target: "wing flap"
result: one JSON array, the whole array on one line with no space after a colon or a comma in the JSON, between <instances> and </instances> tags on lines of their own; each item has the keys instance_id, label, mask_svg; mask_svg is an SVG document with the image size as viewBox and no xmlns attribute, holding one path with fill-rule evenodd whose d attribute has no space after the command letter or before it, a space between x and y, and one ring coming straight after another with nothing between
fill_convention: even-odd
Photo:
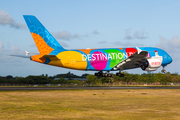
<instances>
[{"instance_id":1,"label":"wing flap","mask_svg":"<svg viewBox=\"0 0 180 120\"><path fill-rule=\"evenodd\" d=\"M130 56L125 60L122 61L115 66L114 65L113 70L121 70L133 68L138 68L139 67L139 63L145 59L147 59L148 52L146 51L139 51L141 52L137 52Z\"/></svg>"}]
</instances>

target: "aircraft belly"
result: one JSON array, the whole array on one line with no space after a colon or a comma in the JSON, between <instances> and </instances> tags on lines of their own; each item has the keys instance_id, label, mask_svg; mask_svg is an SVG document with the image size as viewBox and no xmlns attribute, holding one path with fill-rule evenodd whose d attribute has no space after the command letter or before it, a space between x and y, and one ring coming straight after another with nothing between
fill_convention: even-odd
<instances>
[{"instance_id":1,"label":"aircraft belly","mask_svg":"<svg viewBox=\"0 0 180 120\"><path fill-rule=\"evenodd\" d=\"M87 66L87 61L83 61L83 57L81 53L74 51L64 51L60 53L56 56L60 59L59 62L57 62L53 61L52 64L54 64L56 66L68 68L73 69L82 70L86 70Z\"/></svg>"}]
</instances>

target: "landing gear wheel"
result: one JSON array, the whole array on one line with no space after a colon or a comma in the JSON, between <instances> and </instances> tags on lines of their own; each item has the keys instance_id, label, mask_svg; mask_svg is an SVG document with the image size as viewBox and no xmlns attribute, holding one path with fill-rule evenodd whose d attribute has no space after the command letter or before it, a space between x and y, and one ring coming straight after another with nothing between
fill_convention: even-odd
<instances>
[{"instance_id":1,"label":"landing gear wheel","mask_svg":"<svg viewBox=\"0 0 180 120\"><path fill-rule=\"evenodd\" d=\"M119 76L120 74L121 73L116 73L116 76Z\"/></svg>"},{"instance_id":2,"label":"landing gear wheel","mask_svg":"<svg viewBox=\"0 0 180 120\"><path fill-rule=\"evenodd\" d=\"M95 76L108 77L113 77L115 76L111 74L110 75L108 70L107 73L102 73L104 72L100 71L99 72L94 74Z\"/></svg>"},{"instance_id":3,"label":"landing gear wheel","mask_svg":"<svg viewBox=\"0 0 180 120\"><path fill-rule=\"evenodd\" d=\"M166 73L166 70L164 69L165 67L164 65L163 68L161 72L164 73Z\"/></svg>"},{"instance_id":4,"label":"landing gear wheel","mask_svg":"<svg viewBox=\"0 0 180 120\"><path fill-rule=\"evenodd\" d=\"M112 77L112 75L110 74L108 74L108 77Z\"/></svg>"},{"instance_id":5,"label":"landing gear wheel","mask_svg":"<svg viewBox=\"0 0 180 120\"><path fill-rule=\"evenodd\" d=\"M106 73L101 76L103 77L107 77L109 75Z\"/></svg>"},{"instance_id":6,"label":"landing gear wheel","mask_svg":"<svg viewBox=\"0 0 180 120\"><path fill-rule=\"evenodd\" d=\"M96 76L102 76L103 75L102 71L98 71L100 72L93 74Z\"/></svg>"},{"instance_id":7,"label":"landing gear wheel","mask_svg":"<svg viewBox=\"0 0 180 120\"><path fill-rule=\"evenodd\" d=\"M148 61L146 59L145 61L141 63L147 68L149 65Z\"/></svg>"},{"instance_id":8,"label":"landing gear wheel","mask_svg":"<svg viewBox=\"0 0 180 120\"><path fill-rule=\"evenodd\" d=\"M144 70L147 68L143 65L140 65L141 69Z\"/></svg>"},{"instance_id":9,"label":"landing gear wheel","mask_svg":"<svg viewBox=\"0 0 180 120\"><path fill-rule=\"evenodd\" d=\"M160 72L165 73L166 73L166 70L164 69Z\"/></svg>"},{"instance_id":10,"label":"landing gear wheel","mask_svg":"<svg viewBox=\"0 0 180 120\"><path fill-rule=\"evenodd\" d=\"M124 74L118 73L116 73L116 76L123 77L124 77Z\"/></svg>"}]
</instances>

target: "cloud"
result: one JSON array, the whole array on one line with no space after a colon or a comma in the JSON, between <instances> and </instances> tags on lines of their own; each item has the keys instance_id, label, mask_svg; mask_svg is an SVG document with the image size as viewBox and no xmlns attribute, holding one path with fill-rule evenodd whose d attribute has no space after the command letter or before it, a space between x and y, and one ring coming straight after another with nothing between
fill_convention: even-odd
<instances>
[{"instance_id":1,"label":"cloud","mask_svg":"<svg viewBox=\"0 0 180 120\"><path fill-rule=\"evenodd\" d=\"M36 44L34 43L30 45L28 46L30 47L36 47Z\"/></svg>"},{"instance_id":2,"label":"cloud","mask_svg":"<svg viewBox=\"0 0 180 120\"><path fill-rule=\"evenodd\" d=\"M3 49L3 45L1 41L0 42L0 53L2 53Z\"/></svg>"},{"instance_id":3,"label":"cloud","mask_svg":"<svg viewBox=\"0 0 180 120\"><path fill-rule=\"evenodd\" d=\"M134 38L131 36L131 28L128 29L125 29L125 38L124 39L130 40Z\"/></svg>"},{"instance_id":4,"label":"cloud","mask_svg":"<svg viewBox=\"0 0 180 120\"><path fill-rule=\"evenodd\" d=\"M179 72L179 67L177 67L180 63L180 54L179 56L180 50L180 40L178 36L174 36L170 39L167 39L161 36L159 36L160 42L155 46L164 50L172 57L173 61L170 65L167 66L167 70L171 72Z\"/></svg>"},{"instance_id":5,"label":"cloud","mask_svg":"<svg viewBox=\"0 0 180 120\"><path fill-rule=\"evenodd\" d=\"M141 39L147 39L148 38L147 34L144 29L143 30L134 32L134 38Z\"/></svg>"},{"instance_id":6,"label":"cloud","mask_svg":"<svg viewBox=\"0 0 180 120\"><path fill-rule=\"evenodd\" d=\"M10 25L12 27L19 29L25 28L25 25L20 23L16 22L12 16L10 16L10 14L4 11L0 10L0 25Z\"/></svg>"},{"instance_id":7,"label":"cloud","mask_svg":"<svg viewBox=\"0 0 180 120\"><path fill-rule=\"evenodd\" d=\"M17 45L13 45L11 48L11 54L17 54L15 55L20 54L24 54L25 56L25 52L20 50L20 49Z\"/></svg>"},{"instance_id":8,"label":"cloud","mask_svg":"<svg viewBox=\"0 0 180 120\"><path fill-rule=\"evenodd\" d=\"M180 40L178 36L173 36L172 39L165 39L164 37L160 36L159 35L160 43L159 43L155 46L159 47L163 49L165 49L169 51L176 50L174 49L180 50Z\"/></svg>"},{"instance_id":9,"label":"cloud","mask_svg":"<svg viewBox=\"0 0 180 120\"><path fill-rule=\"evenodd\" d=\"M67 43L61 42L60 41L60 45L63 47L69 47L69 45L65 44Z\"/></svg>"},{"instance_id":10,"label":"cloud","mask_svg":"<svg viewBox=\"0 0 180 120\"><path fill-rule=\"evenodd\" d=\"M100 44L104 44L108 42L106 41L102 41L98 42Z\"/></svg>"},{"instance_id":11,"label":"cloud","mask_svg":"<svg viewBox=\"0 0 180 120\"><path fill-rule=\"evenodd\" d=\"M115 42L112 44L117 45L121 47L141 47L145 45L142 44L129 42L125 42L125 43L117 41L118 42Z\"/></svg>"},{"instance_id":12,"label":"cloud","mask_svg":"<svg viewBox=\"0 0 180 120\"><path fill-rule=\"evenodd\" d=\"M124 39L128 40L137 39L147 39L148 38L147 33L146 31L145 33L145 29L143 29L140 31L135 31L132 35L131 28L127 29L125 29L125 35Z\"/></svg>"},{"instance_id":13,"label":"cloud","mask_svg":"<svg viewBox=\"0 0 180 120\"><path fill-rule=\"evenodd\" d=\"M180 38L179 40L178 36L174 36L171 40L167 40L169 44L171 47L180 49Z\"/></svg>"},{"instance_id":14,"label":"cloud","mask_svg":"<svg viewBox=\"0 0 180 120\"><path fill-rule=\"evenodd\" d=\"M16 59L15 57L11 57L10 55L14 55L12 54L17 55L25 55L25 52L19 49L20 48L16 45L13 46L7 49L6 49L1 41L0 42L0 57L1 55L0 59L0 63L9 63L13 62L20 63L21 61Z\"/></svg>"},{"instance_id":15,"label":"cloud","mask_svg":"<svg viewBox=\"0 0 180 120\"><path fill-rule=\"evenodd\" d=\"M96 30L93 30L92 34L97 35L101 34Z\"/></svg>"},{"instance_id":16,"label":"cloud","mask_svg":"<svg viewBox=\"0 0 180 120\"><path fill-rule=\"evenodd\" d=\"M72 33L65 31L61 31L63 32L58 32L52 33L54 37L58 39L65 40L78 39L82 39L82 37L85 37L78 34L70 34Z\"/></svg>"},{"instance_id":17,"label":"cloud","mask_svg":"<svg viewBox=\"0 0 180 120\"><path fill-rule=\"evenodd\" d=\"M52 34L56 39L63 40L67 40L68 41L74 39L80 39L80 40L86 37L90 37L90 35L98 35L101 33L96 30L93 30L92 33L84 34L85 35L75 34L71 34L71 33L64 30L65 31L59 32L60 31L56 32L52 33Z\"/></svg>"},{"instance_id":18,"label":"cloud","mask_svg":"<svg viewBox=\"0 0 180 120\"><path fill-rule=\"evenodd\" d=\"M160 42L155 46L164 50L169 54L170 54L171 57L172 55L173 60L180 60L179 52L180 50L180 40L178 36L174 36L170 39L165 39L164 37L160 36L159 35Z\"/></svg>"}]
</instances>

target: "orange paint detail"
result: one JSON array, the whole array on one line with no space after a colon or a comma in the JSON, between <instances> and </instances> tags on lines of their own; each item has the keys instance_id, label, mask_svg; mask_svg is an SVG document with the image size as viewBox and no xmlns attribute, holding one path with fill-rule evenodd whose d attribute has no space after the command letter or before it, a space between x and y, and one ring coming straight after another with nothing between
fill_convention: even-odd
<instances>
[{"instance_id":1,"label":"orange paint detail","mask_svg":"<svg viewBox=\"0 0 180 120\"><path fill-rule=\"evenodd\" d=\"M45 55L33 55L35 56L31 56L31 60L34 61L42 63L44 63L46 59L44 58L46 57L42 57Z\"/></svg>"},{"instance_id":2,"label":"orange paint detail","mask_svg":"<svg viewBox=\"0 0 180 120\"><path fill-rule=\"evenodd\" d=\"M124 49L122 48L118 48L122 50Z\"/></svg>"},{"instance_id":3,"label":"orange paint detail","mask_svg":"<svg viewBox=\"0 0 180 120\"><path fill-rule=\"evenodd\" d=\"M91 50L95 50L93 49L77 49L79 50L85 53L85 54L89 54Z\"/></svg>"},{"instance_id":4,"label":"orange paint detail","mask_svg":"<svg viewBox=\"0 0 180 120\"><path fill-rule=\"evenodd\" d=\"M42 37L35 33L31 33L32 36L38 49L40 53L40 54L45 55L46 54L47 55L51 53L54 49L49 46L44 40Z\"/></svg>"}]
</instances>

